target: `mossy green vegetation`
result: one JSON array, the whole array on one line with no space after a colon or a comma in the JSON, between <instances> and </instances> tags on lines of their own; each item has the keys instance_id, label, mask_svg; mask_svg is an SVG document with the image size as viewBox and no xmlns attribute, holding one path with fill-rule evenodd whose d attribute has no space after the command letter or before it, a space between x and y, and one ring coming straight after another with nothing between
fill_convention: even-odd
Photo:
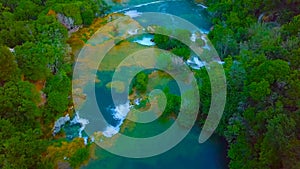
<instances>
[{"instance_id":1,"label":"mossy green vegetation","mask_svg":"<svg viewBox=\"0 0 300 169\"><path fill-rule=\"evenodd\" d=\"M191 50L187 45L172 37L166 36L166 34L175 35L173 36L179 37L181 41L186 42L190 41L188 38L191 36L189 31L185 30L178 29L174 30L169 29L165 28L158 27L157 29L156 27L156 32L158 32L161 34L155 34L153 40L158 48L171 51L174 54L181 57L185 60L189 59L191 52Z\"/></svg>"}]
</instances>

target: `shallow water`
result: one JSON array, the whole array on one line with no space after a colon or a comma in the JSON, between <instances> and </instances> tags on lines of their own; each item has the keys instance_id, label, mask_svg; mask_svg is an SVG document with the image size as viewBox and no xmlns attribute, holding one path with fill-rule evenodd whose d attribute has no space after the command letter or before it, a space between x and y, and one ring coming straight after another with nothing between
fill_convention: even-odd
<instances>
[{"instance_id":1,"label":"shallow water","mask_svg":"<svg viewBox=\"0 0 300 169\"><path fill-rule=\"evenodd\" d=\"M99 158L95 160L91 160L87 166L81 167L84 169L149 169L163 169L167 168L178 169L226 169L227 164L226 153L226 145L225 140L217 136L211 137L208 141L203 144L199 144L198 138L201 131L199 127L194 127L188 135L176 146L172 149L160 155L148 158L136 159L127 158L114 155L98 147L96 149L96 156ZM105 118L111 126L118 126L119 121L114 118L112 109L113 107L112 99L110 95L111 90L104 85L110 81L113 72L104 71L98 72L98 76L104 79L96 85L96 93L99 93L97 100L100 108ZM153 122L144 124L140 123L136 124L133 130L127 129L120 133L133 137L148 137L156 135L168 129L173 123L173 118L165 121L157 120ZM174 80L167 78L164 84L173 88L171 93L175 94L179 94ZM161 88L163 86L157 86L157 88Z\"/></svg>"},{"instance_id":2,"label":"shallow water","mask_svg":"<svg viewBox=\"0 0 300 169\"><path fill-rule=\"evenodd\" d=\"M203 144L199 144L198 139L201 130L199 127L195 126L187 136L176 146L170 150L160 155L148 158L136 159L127 158L114 155L98 147L96 149L96 155L98 158L89 162L87 166L81 167L84 169L164 169L168 168L175 169L226 169L228 162L226 156L226 141L218 136L213 136ZM119 4L109 3L113 6L112 11L117 12L128 13L133 17L142 12L158 12L169 13L183 18L194 24L204 32L208 32L211 27L210 18L206 10L202 7L187 0L158 1L148 0L136 0L132 1L129 0L125 3ZM122 120L114 118L116 112L112 111L118 106L127 102L127 99L121 99L117 101L116 105L113 104L111 95L111 89L106 86L111 80L113 71L99 71L98 76L101 82L96 84L97 101L100 109L103 115L113 129L118 130L118 126ZM171 118L170 120L162 121L157 120L148 124L136 124L132 130L127 129L121 133L129 136L142 137L147 137L155 135L168 129L173 124L173 120ZM176 92L177 88L174 80L164 79L163 84L169 86L174 94ZM135 42L143 45L142 42L150 42L146 39L134 39L130 42ZM103 131L109 126L102 126ZM122 94L120 94L120 98L124 98ZM110 132L114 132L112 129Z\"/></svg>"}]
</instances>

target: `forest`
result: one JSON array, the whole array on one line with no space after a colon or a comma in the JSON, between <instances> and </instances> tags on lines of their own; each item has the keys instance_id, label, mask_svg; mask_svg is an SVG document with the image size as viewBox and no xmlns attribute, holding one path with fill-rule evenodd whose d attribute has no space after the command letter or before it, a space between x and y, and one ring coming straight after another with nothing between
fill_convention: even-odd
<instances>
[{"instance_id":1,"label":"forest","mask_svg":"<svg viewBox=\"0 0 300 169\"><path fill-rule=\"evenodd\" d=\"M226 0L203 0L213 18L213 26L208 36L221 57L225 61L224 68L227 80L227 100L225 109L221 122L218 127L216 133L226 139L228 147L227 154L229 161L228 168L236 169L300 169L300 25L300 0L242 0L238 1ZM69 156L69 163L72 168L78 168L89 159L89 147L84 145L80 138L68 143L57 141L52 134L53 122L70 110L72 104L71 93L72 67L74 63L74 56L68 42L69 34L92 24L95 18L102 18L111 8L102 0L0 0L0 168L7 169L37 169L56 168L58 160L66 156ZM160 48L170 50L175 54L180 55L186 60L190 54L188 48L176 41L155 35L154 40ZM196 125L203 126L210 104L210 83L199 85L202 100ZM139 74L135 86L144 93L147 79L144 74ZM204 81L210 81L205 69L201 69L196 72L196 77ZM174 103L179 99L174 97Z\"/></svg>"},{"instance_id":2,"label":"forest","mask_svg":"<svg viewBox=\"0 0 300 169\"><path fill-rule=\"evenodd\" d=\"M225 61L224 67L226 74L228 92L226 106L222 121L218 128L218 133L226 137L228 144L228 156L230 160L229 167L234 169L243 168L247 169L254 168L264 169L267 168L275 169L284 168L295 169L300 168L300 112L299 108L300 104L300 66L300 1L296 0L278 1L280 0L244 0L238 1L216 0L207 0L208 9L213 13L214 29L209 33L209 37L220 55Z\"/></svg>"},{"instance_id":3,"label":"forest","mask_svg":"<svg viewBox=\"0 0 300 169\"><path fill-rule=\"evenodd\" d=\"M0 7L0 87L0 168L7 169L38 169L55 168L57 160L66 156L70 157L69 164L74 168L79 167L89 156L88 150L83 144L83 140L78 140L68 144L59 145L60 143L53 142L52 129L54 121L65 113L72 104L72 99L70 99L71 89L71 82L73 58L67 41L69 32L80 25L87 26L91 24L96 17L101 17L110 7L101 0L89 0L83 1L75 0L0 0ZM65 21L65 25L61 24L60 19ZM56 18L59 14L62 18Z\"/></svg>"}]
</instances>

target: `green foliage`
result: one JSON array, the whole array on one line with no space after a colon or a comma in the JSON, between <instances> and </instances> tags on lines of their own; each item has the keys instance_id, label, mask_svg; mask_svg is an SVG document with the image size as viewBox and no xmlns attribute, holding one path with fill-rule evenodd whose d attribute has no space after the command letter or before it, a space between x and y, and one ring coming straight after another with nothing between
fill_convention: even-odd
<instances>
[{"instance_id":1,"label":"green foliage","mask_svg":"<svg viewBox=\"0 0 300 169\"><path fill-rule=\"evenodd\" d=\"M81 1L77 0L73 1L67 0L69 1L62 1L65 3L57 3L51 2L54 3L53 8L57 13L61 13L68 17L71 17L75 21L74 25L79 25L83 24L86 25L90 25L94 19L98 16L102 16L108 9L109 11L109 6L102 0L91 0Z\"/></svg>"},{"instance_id":2,"label":"green foliage","mask_svg":"<svg viewBox=\"0 0 300 169\"><path fill-rule=\"evenodd\" d=\"M70 92L71 82L69 78L66 73L62 70L55 75L53 75L47 79L46 88L45 86L44 92L46 93L50 93L54 91L61 92L67 94Z\"/></svg>"},{"instance_id":3,"label":"green foliage","mask_svg":"<svg viewBox=\"0 0 300 169\"><path fill-rule=\"evenodd\" d=\"M46 87L45 87L44 91L47 95L47 111L45 112L46 116L50 117L52 117L48 115L49 113L55 117L58 115L60 115L66 111L68 107L70 100L68 99L70 92L71 86L71 82L69 78L66 73L62 70L55 75L53 75L47 79Z\"/></svg>"},{"instance_id":4,"label":"green foliage","mask_svg":"<svg viewBox=\"0 0 300 169\"><path fill-rule=\"evenodd\" d=\"M300 10L298 1L260 1L256 0L252 1L242 1L208 0L209 9L215 17L214 20L215 25L209 36L220 56L225 59L224 69L226 74L228 91L226 108L220 124L217 131L225 136L229 144L228 156L230 160L229 168L239 169L243 168L248 169L256 168L260 169L271 168L299 168L299 155L300 149L299 145L300 139L295 134L300 131L295 119L299 119L299 100L300 96L299 73L299 16ZM204 106L205 107L209 105L208 101Z\"/></svg>"},{"instance_id":5,"label":"green foliage","mask_svg":"<svg viewBox=\"0 0 300 169\"><path fill-rule=\"evenodd\" d=\"M248 86L249 94L252 99L256 101L260 101L266 98L266 96L270 94L269 83L266 81L264 80L258 83L254 82L253 82Z\"/></svg>"},{"instance_id":6,"label":"green foliage","mask_svg":"<svg viewBox=\"0 0 300 169\"><path fill-rule=\"evenodd\" d=\"M197 78L199 91L200 95L200 115L202 115L202 117L206 116L208 114L210 105L211 97L211 86L208 74L206 70L204 69L200 69L200 70L196 72L195 77ZM199 119L201 120L200 124L204 123L205 118L201 118Z\"/></svg>"},{"instance_id":7,"label":"green foliage","mask_svg":"<svg viewBox=\"0 0 300 169\"><path fill-rule=\"evenodd\" d=\"M178 48L176 47L172 49L171 52L178 56L182 57L184 60L188 60L190 58L191 52L189 48L183 48L185 47Z\"/></svg>"},{"instance_id":8,"label":"green foliage","mask_svg":"<svg viewBox=\"0 0 300 169\"><path fill-rule=\"evenodd\" d=\"M20 45L25 42L33 40L33 37L31 33L31 28L32 30L31 24L30 22L22 21L16 21L15 18L14 14L10 12L1 12L0 15L0 44L5 45L12 48L13 47L17 46L15 45Z\"/></svg>"},{"instance_id":9,"label":"green foliage","mask_svg":"<svg viewBox=\"0 0 300 169\"><path fill-rule=\"evenodd\" d=\"M48 16L40 15L34 24L35 32L35 41L41 42L44 43L55 46L55 47L59 49L56 52L60 53L64 51L62 48L66 42L66 41L68 37L68 33L64 26L60 23L58 21L54 16Z\"/></svg>"},{"instance_id":10,"label":"green foliage","mask_svg":"<svg viewBox=\"0 0 300 169\"><path fill-rule=\"evenodd\" d=\"M57 11L75 20L75 25L90 25L96 17L102 16L109 8L103 0L87 0L83 1L77 0L11 0L0 0L0 127L0 168L7 169L15 168L22 169L32 168L37 169L54 168L57 166L55 159L49 158L49 153L46 148L53 143L48 142L54 138L51 137L51 127L58 116L62 116L67 109L71 99L69 98L71 86L71 82L69 77L72 73L71 63L68 62L70 56L67 42L68 36L68 31L57 19ZM84 161L88 160L88 149L78 149L74 156L70 162L73 167L79 167ZM41 103L41 90L44 92L46 96ZM13 48L15 52L10 52L8 47ZM45 81L46 85L45 88L42 86ZM54 13L53 9L58 9Z\"/></svg>"},{"instance_id":11,"label":"green foliage","mask_svg":"<svg viewBox=\"0 0 300 169\"><path fill-rule=\"evenodd\" d=\"M79 149L75 152L75 153L70 159L69 161L72 168L76 168L80 167L81 164L89 159L89 153L90 155L88 148L81 148Z\"/></svg>"},{"instance_id":12,"label":"green foliage","mask_svg":"<svg viewBox=\"0 0 300 169\"><path fill-rule=\"evenodd\" d=\"M68 95L58 92L52 92L48 95L47 99L48 98L47 104L49 109L54 111L55 112L59 112L56 114L61 114L67 109L68 105L68 99L67 101Z\"/></svg>"},{"instance_id":13,"label":"green foliage","mask_svg":"<svg viewBox=\"0 0 300 169\"><path fill-rule=\"evenodd\" d=\"M19 2L19 0L1 0L0 2L3 6L7 8L11 11L15 11L13 10L18 6Z\"/></svg>"},{"instance_id":14,"label":"green foliage","mask_svg":"<svg viewBox=\"0 0 300 169\"><path fill-rule=\"evenodd\" d=\"M16 20L36 20L38 16L42 9L42 7L37 4L36 4L30 0L21 0L18 5L14 11L14 14L16 18Z\"/></svg>"},{"instance_id":15,"label":"green foliage","mask_svg":"<svg viewBox=\"0 0 300 169\"><path fill-rule=\"evenodd\" d=\"M252 160L254 155L251 144L248 141L245 136L239 136L236 141L237 143L231 143L228 152L228 156L231 160L229 166L230 168L235 169L243 168L246 169L258 168L254 160Z\"/></svg>"},{"instance_id":16,"label":"green foliage","mask_svg":"<svg viewBox=\"0 0 300 169\"><path fill-rule=\"evenodd\" d=\"M268 121L267 131L265 136L261 145L260 161L261 161L263 167L268 168L280 168L282 165L282 160L290 160L288 159L282 159L281 155L280 157L279 155L288 153L286 147L289 143L290 138L295 138L295 128L296 124L294 120L290 118L286 117L288 116L284 114L279 114L272 119Z\"/></svg>"},{"instance_id":17,"label":"green foliage","mask_svg":"<svg viewBox=\"0 0 300 169\"><path fill-rule=\"evenodd\" d=\"M156 28L157 30L156 29L157 34L155 34L153 40L159 48L166 50L169 50L176 55L181 57L185 60L189 59L191 52L190 48L185 44L183 43L187 43L190 42L189 36L190 37L191 36L189 31L183 30L171 30L163 28ZM172 37L176 37L181 40L180 41L174 38ZM166 36L165 34L172 35L170 38L170 36Z\"/></svg>"},{"instance_id":18,"label":"green foliage","mask_svg":"<svg viewBox=\"0 0 300 169\"><path fill-rule=\"evenodd\" d=\"M15 124L18 126L22 125L26 126L26 121L30 122L29 125L33 125L37 123L34 120L40 113L37 107L38 102L39 103L40 99L39 95L36 91L34 86L30 83L29 82L25 82L19 81L21 82L8 82L2 87L0 87L0 110L1 110L0 114L2 118L10 119Z\"/></svg>"},{"instance_id":19,"label":"green foliage","mask_svg":"<svg viewBox=\"0 0 300 169\"><path fill-rule=\"evenodd\" d=\"M54 51L53 51L51 46L42 44L37 45L33 43L27 42L20 46L16 47L16 57L19 68L21 69L26 79L37 81L38 80L45 80L50 73L50 69L47 67L50 62L51 58L54 54Z\"/></svg>"},{"instance_id":20,"label":"green foliage","mask_svg":"<svg viewBox=\"0 0 300 169\"><path fill-rule=\"evenodd\" d=\"M263 63L257 67L253 68L250 75L249 74L251 81L257 81L260 79L265 79L269 84L273 84L274 82L278 82L287 80L287 76L289 75L290 71L290 69L288 63L284 61L280 60L270 60L272 61L267 61Z\"/></svg>"},{"instance_id":21,"label":"green foliage","mask_svg":"<svg viewBox=\"0 0 300 169\"><path fill-rule=\"evenodd\" d=\"M74 24L77 25L81 25L83 23L80 11L80 6L83 4L79 2L77 3L70 3L58 4L52 8L58 13L61 13L66 16L71 18L74 19Z\"/></svg>"},{"instance_id":22,"label":"green foliage","mask_svg":"<svg viewBox=\"0 0 300 169\"><path fill-rule=\"evenodd\" d=\"M11 123L8 120L0 119L1 128L0 129L0 146L1 144L0 153L0 167L5 169L16 168L24 169L31 168L41 168L46 167L41 163L37 163L37 161L41 161L42 157L42 153L46 150L46 143L44 140L40 139L41 135L41 131L29 129L24 132L19 132L17 128Z\"/></svg>"},{"instance_id":23,"label":"green foliage","mask_svg":"<svg viewBox=\"0 0 300 169\"><path fill-rule=\"evenodd\" d=\"M83 19L83 24L86 25L91 25L94 19L93 11L90 9L88 10L83 11L81 15Z\"/></svg>"},{"instance_id":24,"label":"green foliage","mask_svg":"<svg viewBox=\"0 0 300 169\"><path fill-rule=\"evenodd\" d=\"M138 92L142 93L146 92L147 88L148 80L148 74L145 73L145 72L141 72L137 74L135 79L133 81L133 87L135 87Z\"/></svg>"},{"instance_id":25,"label":"green foliage","mask_svg":"<svg viewBox=\"0 0 300 169\"><path fill-rule=\"evenodd\" d=\"M300 15L298 15L292 18L294 19L290 22L284 25L282 29L285 36L295 36L299 35L300 31L299 32L300 22Z\"/></svg>"},{"instance_id":26,"label":"green foliage","mask_svg":"<svg viewBox=\"0 0 300 169\"><path fill-rule=\"evenodd\" d=\"M223 58L228 55L232 55L237 54L238 48L238 44L234 36L234 32L230 29L226 27L225 28L219 25L216 25L209 35L209 37L214 45L214 46L219 53L220 57ZM218 36L221 35L223 36Z\"/></svg>"},{"instance_id":27,"label":"green foliage","mask_svg":"<svg viewBox=\"0 0 300 169\"><path fill-rule=\"evenodd\" d=\"M281 37L282 38L279 30L269 26L266 24L255 24L250 27L248 31L249 31L248 35L250 39L248 43L249 47L253 51L257 53L261 53L265 55L269 58L275 59L277 58L284 59L285 56L287 51L281 46L282 41Z\"/></svg>"},{"instance_id":28,"label":"green foliage","mask_svg":"<svg viewBox=\"0 0 300 169\"><path fill-rule=\"evenodd\" d=\"M166 94L167 100L167 104L162 116L162 118L168 117L168 116L172 115L173 112L173 115L178 115L178 114L180 110L179 110L180 108L181 100L180 96L172 94L168 93L170 92L164 92L168 94Z\"/></svg>"},{"instance_id":29,"label":"green foliage","mask_svg":"<svg viewBox=\"0 0 300 169\"><path fill-rule=\"evenodd\" d=\"M17 71L17 64L15 63L15 59L14 55L10 52L8 48L3 46L0 46L0 84L2 84L6 82L6 81L13 80L15 75Z\"/></svg>"}]
</instances>

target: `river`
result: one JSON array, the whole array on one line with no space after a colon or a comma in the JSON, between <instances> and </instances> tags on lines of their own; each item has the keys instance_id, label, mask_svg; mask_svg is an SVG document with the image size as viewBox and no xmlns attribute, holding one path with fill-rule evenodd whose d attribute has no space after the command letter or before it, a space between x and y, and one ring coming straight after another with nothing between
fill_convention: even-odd
<instances>
[{"instance_id":1,"label":"river","mask_svg":"<svg viewBox=\"0 0 300 169\"><path fill-rule=\"evenodd\" d=\"M209 140L202 144L199 144L198 139L201 130L199 127L195 126L191 131L177 146L162 154L148 158L135 159L122 157L112 154L98 147L96 148L95 153L98 159L91 160L87 165L82 167L84 169L164 169L168 168L177 169L226 169L227 168L228 161L226 157L226 141L221 137L214 135ZM138 0L127 0L126 2L119 4L108 2L112 7L112 12L118 12L133 15L143 12L156 12L169 13L185 19L197 26L202 32L207 33L212 26L209 15L204 6L196 4L189 0L172 0L168 1ZM116 111L116 106L114 106L110 94L110 90L106 85L111 81L112 71L98 71L98 77L100 77L100 83L96 84L95 92L100 94L97 99L100 108L104 114L107 121L111 123L112 130L107 131L107 136L119 131L119 127L118 124L124 119L116 119L116 114L121 113ZM169 127L171 122L166 122L164 123L156 121L147 125L136 125L134 129L129 131L125 130L124 133L131 136L144 137L157 134ZM165 83L168 85L174 85L172 79ZM101 98L106 98L102 100Z\"/></svg>"}]
</instances>

